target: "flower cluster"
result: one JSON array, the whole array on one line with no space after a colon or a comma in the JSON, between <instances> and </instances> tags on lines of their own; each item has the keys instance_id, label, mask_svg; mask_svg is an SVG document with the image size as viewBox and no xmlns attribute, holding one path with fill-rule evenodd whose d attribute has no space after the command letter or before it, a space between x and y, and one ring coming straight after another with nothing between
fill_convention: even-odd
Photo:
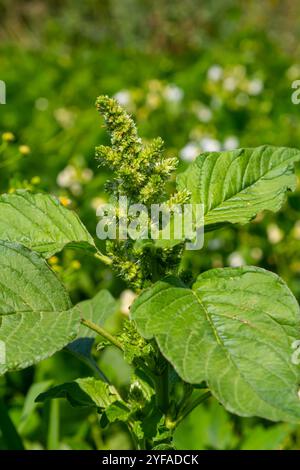
<instances>
[{"instance_id":1,"label":"flower cluster","mask_svg":"<svg viewBox=\"0 0 300 470\"><path fill-rule=\"evenodd\" d=\"M109 183L108 188L115 196L126 195L131 202L138 202L144 204L150 204L154 202L158 202L164 193L165 183L178 164L176 158L164 158L163 154L164 144L161 138L154 139L150 144L144 145L137 132L136 126L132 119L128 114L117 102L117 101L106 96L100 96L97 100L96 104L99 111L103 116L105 120L107 128L111 136L111 147L101 145L96 148L96 156L101 165L104 165L114 170L116 176L114 180Z\"/></svg>"},{"instance_id":2,"label":"flower cluster","mask_svg":"<svg viewBox=\"0 0 300 470\"><path fill-rule=\"evenodd\" d=\"M167 181L177 165L177 159L163 157L164 144L161 138L156 138L149 144L145 145L139 136L134 122L125 110L119 105L117 101L106 96L100 96L97 100L96 104L99 111L104 117L106 125L111 137L111 147L101 145L96 148L96 156L101 165L105 165L114 171L115 178L107 184L107 189L116 199L125 195L130 203L138 202L147 206L153 203L162 202ZM181 243L175 247L158 248L152 240L148 240L143 243L129 239L125 241L119 240L109 240L106 245L108 254L112 261L112 266L126 281L137 289L143 287L170 272L178 266L183 246ZM166 203L170 206L177 204L183 204L189 201L190 195L188 191L183 190L172 195Z\"/></svg>"}]
</instances>

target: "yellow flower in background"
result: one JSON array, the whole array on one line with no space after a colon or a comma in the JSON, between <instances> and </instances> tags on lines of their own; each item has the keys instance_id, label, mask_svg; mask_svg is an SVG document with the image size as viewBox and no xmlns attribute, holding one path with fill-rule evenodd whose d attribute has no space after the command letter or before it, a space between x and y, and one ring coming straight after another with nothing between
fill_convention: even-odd
<instances>
[{"instance_id":1,"label":"yellow flower in background","mask_svg":"<svg viewBox=\"0 0 300 470\"><path fill-rule=\"evenodd\" d=\"M31 180L31 184L36 185L40 184L41 180L42 179L38 176L34 176Z\"/></svg>"},{"instance_id":2,"label":"yellow flower in background","mask_svg":"<svg viewBox=\"0 0 300 470\"><path fill-rule=\"evenodd\" d=\"M23 145L19 146L19 152L23 155L28 155L31 151L30 147L26 145Z\"/></svg>"},{"instance_id":3,"label":"yellow flower in background","mask_svg":"<svg viewBox=\"0 0 300 470\"><path fill-rule=\"evenodd\" d=\"M11 142L15 140L15 137L13 133L11 132L6 132L2 134L2 140L5 142Z\"/></svg>"},{"instance_id":4,"label":"yellow flower in background","mask_svg":"<svg viewBox=\"0 0 300 470\"><path fill-rule=\"evenodd\" d=\"M71 263L71 268L73 268L75 270L79 270L81 267L81 263L77 260L73 260Z\"/></svg>"},{"instance_id":5,"label":"yellow flower in background","mask_svg":"<svg viewBox=\"0 0 300 470\"><path fill-rule=\"evenodd\" d=\"M59 261L59 258L56 256L52 256L48 261L50 265L57 265Z\"/></svg>"},{"instance_id":6,"label":"yellow flower in background","mask_svg":"<svg viewBox=\"0 0 300 470\"><path fill-rule=\"evenodd\" d=\"M68 197L63 196L59 197L59 200L61 204L65 207L69 206L70 205L72 201L68 198Z\"/></svg>"},{"instance_id":7,"label":"yellow flower in background","mask_svg":"<svg viewBox=\"0 0 300 470\"><path fill-rule=\"evenodd\" d=\"M292 234L294 238L294 239L299 240L300 240L300 220L298 220L295 224L292 230Z\"/></svg>"}]
</instances>

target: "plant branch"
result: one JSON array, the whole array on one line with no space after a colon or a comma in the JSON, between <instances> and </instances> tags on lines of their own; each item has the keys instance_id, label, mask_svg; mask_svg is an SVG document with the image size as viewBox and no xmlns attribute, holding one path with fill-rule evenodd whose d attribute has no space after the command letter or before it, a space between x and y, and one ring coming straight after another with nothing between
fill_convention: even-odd
<instances>
[{"instance_id":1,"label":"plant branch","mask_svg":"<svg viewBox=\"0 0 300 470\"><path fill-rule=\"evenodd\" d=\"M193 401L187 404L187 405L179 416L176 421L176 426L190 414L195 408L206 400L211 397L211 392L208 391L203 394L199 396Z\"/></svg>"},{"instance_id":2,"label":"plant branch","mask_svg":"<svg viewBox=\"0 0 300 470\"><path fill-rule=\"evenodd\" d=\"M112 264L112 259L102 253L98 250L97 251L94 256L98 259L105 264L109 266Z\"/></svg>"},{"instance_id":3,"label":"plant branch","mask_svg":"<svg viewBox=\"0 0 300 470\"><path fill-rule=\"evenodd\" d=\"M156 375L155 378L154 387L155 385L156 399L157 407L164 413L168 412L169 402L169 387L168 366L167 364L164 370L160 375Z\"/></svg>"},{"instance_id":4,"label":"plant branch","mask_svg":"<svg viewBox=\"0 0 300 470\"><path fill-rule=\"evenodd\" d=\"M123 347L119 340L114 336L112 335L106 330L100 326L89 320L82 318L81 323L85 326L98 334L106 339L115 346L122 351L123 351Z\"/></svg>"}]
</instances>

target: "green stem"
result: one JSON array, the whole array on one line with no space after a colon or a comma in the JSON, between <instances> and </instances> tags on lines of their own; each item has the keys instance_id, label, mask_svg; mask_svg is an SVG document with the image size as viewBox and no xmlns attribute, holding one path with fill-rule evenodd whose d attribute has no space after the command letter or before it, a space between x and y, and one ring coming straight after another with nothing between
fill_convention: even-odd
<instances>
[{"instance_id":1,"label":"green stem","mask_svg":"<svg viewBox=\"0 0 300 470\"><path fill-rule=\"evenodd\" d=\"M156 398L156 402L157 406L163 413L167 413L169 406L169 383L168 370L168 366L167 364L162 374L158 375L156 375L154 384L155 386Z\"/></svg>"},{"instance_id":2,"label":"green stem","mask_svg":"<svg viewBox=\"0 0 300 470\"><path fill-rule=\"evenodd\" d=\"M98 250L95 254L94 256L98 259L105 264L109 266L110 265L112 264L112 259L102 253Z\"/></svg>"},{"instance_id":3,"label":"green stem","mask_svg":"<svg viewBox=\"0 0 300 470\"><path fill-rule=\"evenodd\" d=\"M47 449L50 450L59 450L59 433L60 423L59 400L52 400L50 403L48 428L47 445Z\"/></svg>"},{"instance_id":4,"label":"green stem","mask_svg":"<svg viewBox=\"0 0 300 470\"><path fill-rule=\"evenodd\" d=\"M115 336L112 335L106 330L100 326L89 320L82 318L81 323L88 328L92 330L98 334L106 339L122 351L123 351L123 346L118 340Z\"/></svg>"},{"instance_id":5,"label":"green stem","mask_svg":"<svg viewBox=\"0 0 300 470\"><path fill-rule=\"evenodd\" d=\"M190 403L189 402L185 408L184 408L182 412L179 416L176 421L176 425L175 427L191 413L195 408L206 400L210 397L211 397L211 391L210 393L209 391L205 393L196 398L195 400Z\"/></svg>"}]
</instances>

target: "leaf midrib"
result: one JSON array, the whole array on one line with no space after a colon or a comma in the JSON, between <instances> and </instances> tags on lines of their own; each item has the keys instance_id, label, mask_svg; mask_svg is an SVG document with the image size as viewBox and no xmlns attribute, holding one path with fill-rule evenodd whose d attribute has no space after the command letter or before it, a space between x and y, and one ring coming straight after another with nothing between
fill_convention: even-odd
<instances>
[{"instance_id":1,"label":"leaf midrib","mask_svg":"<svg viewBox=\"0 0 300 470\"><path fill-rule=\"evenodd\" d=\"M285 163L287 165L291 164L292 162L289 163L289 160L294 160L295 156L294 158L290 158L286 161L285 162L281 162L278 166L274 166L274 168L270 169L265 173L252 183L228 198L223 198L220 204L212 205L205 213L205 215L209 214L215 210L216 209L221 207L224 203L228 202L239 194L241 194L247 191L262 180L266 178L267 175L276 169L281 168L279 167ZM280 175L280 177L284 175L289 169L288 166L287 167L284 172ZM236 159L232 160L231 164L236 161L237 158L240 158L241 154L236 157ZM249 159L247 165L247 167L249 163L253 154L252 154ZM219 157L223 155L221 154L216 156ZM282 190L279 194L283 192ZM216 158L217 162L218 158ZM207 197L206 195L206 199L208 199Z\"/></svg>"}]
</instances>

